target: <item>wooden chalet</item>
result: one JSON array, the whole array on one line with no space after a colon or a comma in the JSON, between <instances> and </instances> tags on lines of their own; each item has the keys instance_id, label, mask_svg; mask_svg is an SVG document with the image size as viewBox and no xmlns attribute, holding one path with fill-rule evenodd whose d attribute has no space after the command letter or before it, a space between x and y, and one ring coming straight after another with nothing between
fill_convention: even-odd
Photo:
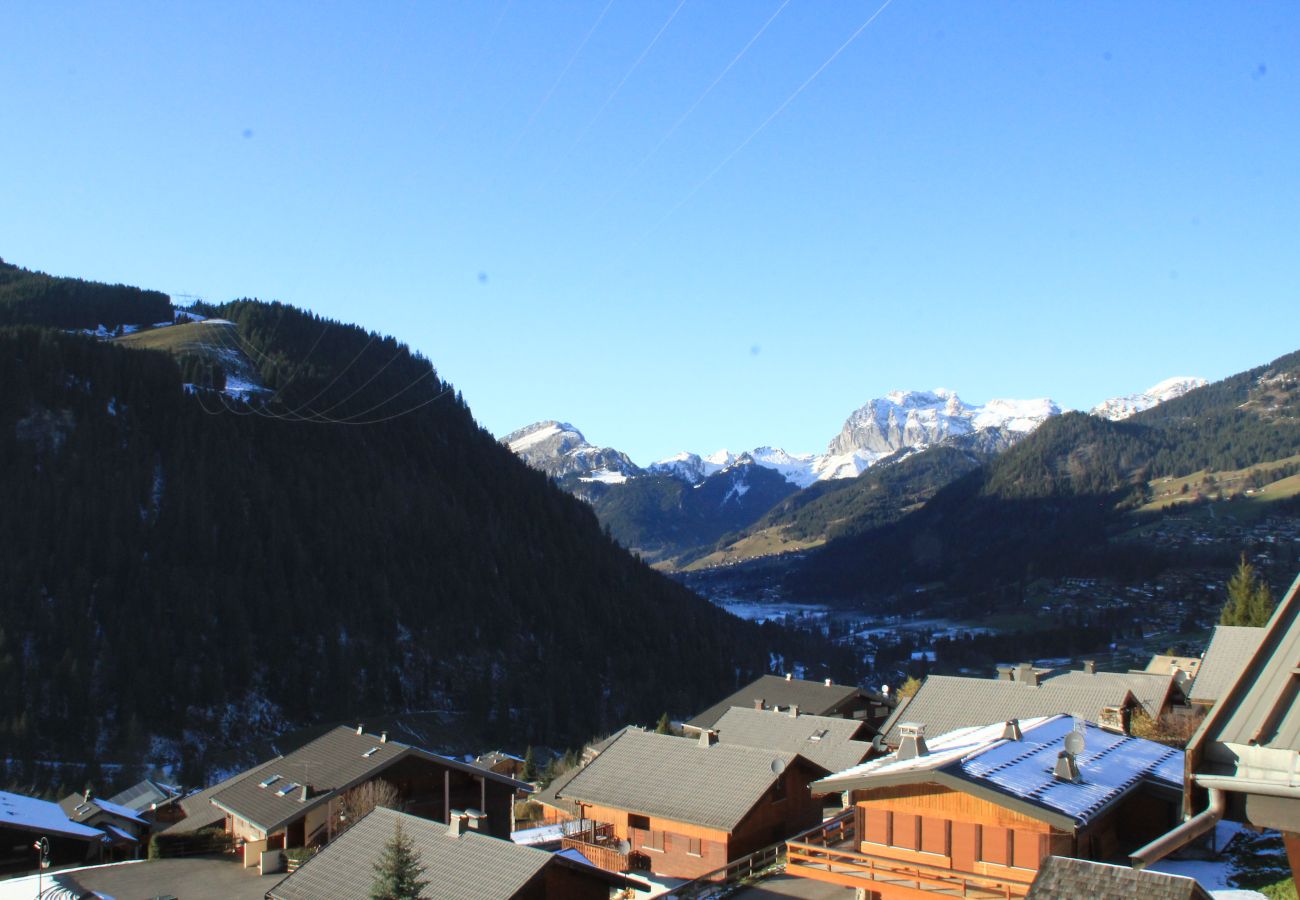
<instances>
[{"instance_id":1,"label":"wooden chalet","mask_svg":"<svg viewBox=\"0 0 1300 900\"><path fill-rule=\"evenodd\" d=\"M627 729L595 758L552 789L552 802L565 804L564 814L572 817L562 847L579 851L603 868L623 872L641 869L669 877L695 878L714 871L734 860L816 825L821 820L821 805L809 792L809 783L829 771L796 753L719 742L712 731L691 739Z\"/></svg>"},{"instance_id":2,"label":"wooden chalet","mask_svg":"<svg viewBox=\"0 0 1300 900\"><path fill-rule=\"evenodd\" d=\"M922 897L937 893L976 898L1025 897L1045 858L1054 855L1096 860L1115 858L1158 835L1178 820L1182 785L1183 752L1153 742L1117 734L1062 714L1057 716L960 729L926 743L922 727L907 725L901 750L813 783L813 792L850 791L853 805L836 834L788 844L788 873L859 889L880 900Z\"/></svg>"},{"instance_id":3,"label":"wooden chalet","mask_svg":"<svg viewBox=\"0 0 1300 900\"><path fill-rule=\"evenodd\" d=\"M715 728L719 719L732 707L765 710L797 710L806 714L854 719L867 724L873 735L889 716L893 704L889 697L854 686L834 684L830 679L819 681L800 679L787 675L763 675L682 724L688 735Z\"/></svg>"},{"instance_id":4,"label":"wooden chalet","mask_svg":"<svg viewBox=\"0 0 1300 900\"><path fill-rule=\"evenodd\" d=\"M245 844L245 865L256 864L255 856L263 851L324 844L349 827L349 791L379 779L394 788L404 812L447 823L453 810L475 810L475 827L496 838L508 839L513 827L513 804L516 791L530 789L521 782L466 763L365 732L360 728L338 727L294 752L264 764L224 783L209 795L209 803L224 814L224 829Z\"/></svg>"},{"instance_id":5,"label":"wooden chalet","mask_svg":"<svg viewBox=\"0 0 1300 900\"><path fill-rule=\"evenodd\" d=\"M1223 690L1196 690L1196 685L1214 670L1209 650L1193 688L1194 698L1218 697L1187 746L1184 810L1189 817L1183 824L1133 853L1132 864L1141 869L1209 832L1223 819L1244 823L1255 828L1281 831L1292 874L1300 881L1300 702L1300 577L1296 579L1264 628L1245 638L1255 647L1249 654L1236 650L1236 672ZM1210 649L1221 639L1219 626Z\"/></svg>"},{"instance_id":6,"label":"wooden chalet","mask_svg":"<svg viewBox=\"0 0 1300 900\"><path fill-rule=\"evenodd\" d=\"M101 830L105 836L106 854L117 859L133 859L142 856L147 847L151 824L143 815L128 807L96 797L88 790L82 794L71 794L60 801L59 806L71 822Z\"/></svg>"},{"instance_id":7,"label":"wooden chalet","mask_svg":"<svg viewBox=\"0 0 1300 900\"><path fill-rule=\"evenodd\" d=\"M100 859L106 836L105 831L71 821L63 811L59 804L5 791L0 791L0 876L35 871L38 867L39 854L33 845L43 837L48 841L50 864L57 865L94 862Z\"/></svg>"},{"instance_id":8,"label":"wooden chalet","mask_svg":"<svg viewBox=\"0 0 1300 900\"><path fill-rule=\"evenodd\" d=\"M452 823L443 824L380 807L369 813L342 836L266 893L269 900L317 900L324 897L368 898L375 875L374 866L399 826L419 854L423 880L429 882L419 896L426 898L457 898L461 900L608 900L613 889L650 889L649 885L626 876L601 869L576 853L552 853L518 845L467 830L464 818L453 816Z\"/></svg>"}]
</instances>

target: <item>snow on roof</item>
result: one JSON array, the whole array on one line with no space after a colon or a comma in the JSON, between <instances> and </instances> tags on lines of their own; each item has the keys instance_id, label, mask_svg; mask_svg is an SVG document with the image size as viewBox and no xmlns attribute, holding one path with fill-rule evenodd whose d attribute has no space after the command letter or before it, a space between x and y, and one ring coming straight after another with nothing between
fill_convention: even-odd
<instances>
[{"instance_id":1,"label":"snow on roof","mask_svg":"<svg viewBox=\"0 0 1300 900\"><path fill-rule=\"evenodd\" d=\"M1183 752L1154 742L1109 732L1091 723L1064 715L1022 720L1020 740L1003 739L1005 723L959 729L927 741L928 753L900 762L895 754L865 763L814 783L814 791L825 792L909 783L941 782L960 790L966 785L1070 819L1080 826L1094 820L1099 813L1142 781L1180 792L1183 785ZM1085 748L1076 755L1081 778L1074 783L1055 778L1054 766L1068 734L1082 727Z\"/></svg>"},{"instance_id":2,"label":"snow on roof","mask_svg":"<svg viewBox=\"0 0 1300 900\"><path fill-rule=\"evenodd\" d=\"M99 830L74 823L67 818L58 804L0 790L0 827L5 826L77 838L98 839L104 835Z\"/></svg>"}]
</instances>

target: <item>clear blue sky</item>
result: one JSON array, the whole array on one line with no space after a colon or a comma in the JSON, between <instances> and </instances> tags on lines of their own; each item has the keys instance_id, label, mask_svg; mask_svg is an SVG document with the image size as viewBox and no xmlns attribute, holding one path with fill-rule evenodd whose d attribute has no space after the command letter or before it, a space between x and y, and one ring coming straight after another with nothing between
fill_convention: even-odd
<instances>
[{"instance_id":1,"label":"clear blue sky","mask_svg":"<svg viewBox=\"0 0 1300 900\"><path fill-rule=\"evenodd\" d=\"M821 450L853 408L894 388L954 387L969 401L1046 395L1075 408L1182 373L1219 378L1300 347L1300 5L1292 3L1005 3L894 1L756 136L757 129L879 8L879 2L614 0L484 3L84 3L9 4L0 11L0 257L27 267L224 300L243 295L282 300L406 339L462 390L481 422L498 435L540 418L562 418L644 463L676 451L777 444L793 451ZM769 18L767 30L678 127L674 126Z\"/></svg>"}]
</instances>

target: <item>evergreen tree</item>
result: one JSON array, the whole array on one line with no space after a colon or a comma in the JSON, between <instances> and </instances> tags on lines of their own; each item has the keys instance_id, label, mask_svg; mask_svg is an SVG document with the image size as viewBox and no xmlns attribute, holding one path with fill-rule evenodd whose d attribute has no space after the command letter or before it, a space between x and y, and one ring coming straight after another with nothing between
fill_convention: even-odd
<instances>
[{"instance_id":1,"label":"evergreen tree","mask_svg":"<svg viewBox=\"0 0 1300 900\"><path fill-rule=\"evenodd\" d=\"M375 878L371 888L370 900L417 900L423 890L430 882L421 878L425 870L420 864L420 854L416 851L412 840L404 834L399 821L395 825L393 838L387 843L379 860L374 864Z\"/></svg>"},{"instance_id":2,"label":"evergreen tree","mask_svg":"<svg viewBox=\"0 0 1300 900\"><path fill-rule=\"evenodd\" d=\"M536 765L534 749L530 744L526 750L524 758L524 763L521 774L522 780L526 782L535 782L538 778L538 770Z\"/></svg>"},{"instance_id":3,"label":"evergreen tree","mask_svg":"<svg viewBox=\"0 0 1300 900\"><path fill-rule=\"evenodd\" d=\"M673 732L671 721L667 712L664 712L658 721L655 729L655 733L660 734L672 734Z\"/></svg>"},{"instance_id":4,"label":"evergreen tree","mask_svg":"<svg viewBox=\"0 0 1300 900\"><path fill-rule=\"evenodd\" d=\"M1274 601L1270 587L1242 552L1237 570L1227 583L1228 598L1222 610L1219 625L1251 626L1261 627L1267 624L1274 607Z\"/></svg>"}]
</instances>

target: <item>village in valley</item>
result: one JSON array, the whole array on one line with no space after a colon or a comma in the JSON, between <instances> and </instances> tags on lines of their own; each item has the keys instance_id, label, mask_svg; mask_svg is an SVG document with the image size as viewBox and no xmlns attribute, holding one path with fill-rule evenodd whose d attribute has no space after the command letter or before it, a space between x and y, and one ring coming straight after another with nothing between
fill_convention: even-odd
<instances>
[{"instance_id":1,"label":"village in valley","mask_svg":"<svg viewBox=\"0 0 1300 900\"><path fill-rule=\"evenodd\" d=\"M1009 663L983 674L938 675L874 689L779 674L763 675L686 720L627 726L566 756L543 760L533 751L453 758L365 728L339 725L294 750L199 789L149 779L106 799L87 789L56 802L0 791L0 837L6 852L0 897L94 897L154 896L299 898L389 896L550 898L861 897L889 900L933 895L970 898L1259 897L1300 861L1300 789L1296 785L1295 655L1300 645L1300 578L1275 606L1244 556L1223 619L1266 624L1218 624L1201 653L1151 655L1144 667L1106 672L1094 660Z\"/></svg>"}]
</instances>

